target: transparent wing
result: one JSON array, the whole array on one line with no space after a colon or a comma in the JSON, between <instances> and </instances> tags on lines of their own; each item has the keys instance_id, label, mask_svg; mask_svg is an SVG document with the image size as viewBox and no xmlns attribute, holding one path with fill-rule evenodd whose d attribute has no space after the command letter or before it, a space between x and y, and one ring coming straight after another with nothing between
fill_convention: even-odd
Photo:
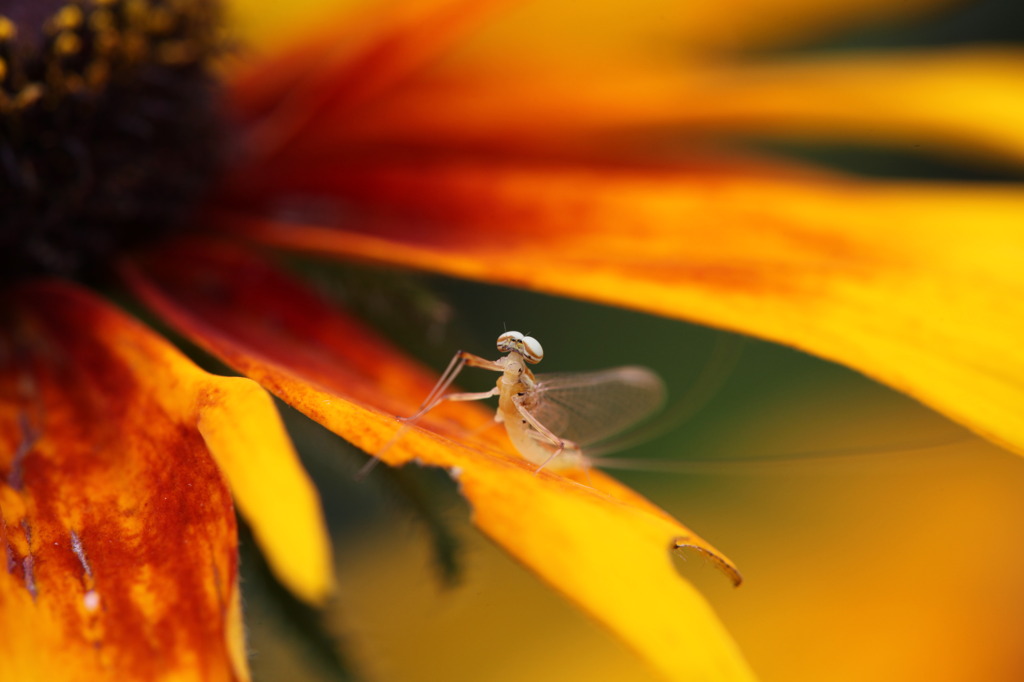
<instances>
[{"instance_id":1,"label":"transparent wing","mask_svg":"<svg viewBox=\"0 0 1024 682\"><path fill-rule=\"evenodd\" d=\"M665 401L665 385L652 370L637 366L627 366L598 371L543 374L537 376L537 404L528 410L542 424L558 436L584 446L604 440L638 423L658 410Z\"/></svg>"}]
</instances>

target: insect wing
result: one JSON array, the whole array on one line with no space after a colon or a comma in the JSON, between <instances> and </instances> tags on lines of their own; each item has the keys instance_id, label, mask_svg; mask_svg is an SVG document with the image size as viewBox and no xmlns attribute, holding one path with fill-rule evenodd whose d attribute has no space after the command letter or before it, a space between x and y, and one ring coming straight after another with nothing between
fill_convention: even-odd
<instances>
[{"instance_id":1,"label":"insect wing","mask_svg":"<svg viewBox=\"0 0 1024 682\"><path fill-rule=\"evenodd\" d=\"M556 435L584 446L604 440L638 423L658 410L665 401L665 385L652 370L637 366L626 366L592 372L578 372L543 374L537 376L536 403L530 410L530 414Z\"/></svg>"}]
</instances>

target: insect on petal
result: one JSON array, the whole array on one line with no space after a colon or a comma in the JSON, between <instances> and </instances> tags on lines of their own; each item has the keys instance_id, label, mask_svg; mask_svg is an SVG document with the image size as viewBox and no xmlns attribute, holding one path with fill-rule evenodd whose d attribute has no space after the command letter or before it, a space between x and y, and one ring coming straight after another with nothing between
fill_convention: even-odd
<instances>
[{"instance_id":1,"label":"insect on petal","mask_svg":"<svg viewBox=\"0 0 1024 682\"><path fill-rule=\"evenodd\" d=\"M772 170L764 163L673 171L536 164L494 164L443 158L348 168L282 167L279 181L320 196L344 197L351 218L338 225L298 225L225 214L224 222L267 243L347 257L358 257L625 306L760 336L851 366L918 399L1004 447L1024 454L1024 425L1018 410L1024 399L1024 359L1018 347L1024 331L1024 192L1014 187L860 181L844 177L795 173L790 165ZM445 226L432 232L423 225Z\"/></svg>"},{"instance_id":2,"label":"insect on petal","mask_svg":"<svg viewBox=\"0 0 1024 682\"><path fill-rule=\"evenodd\" d=\"M747 681L752 675L738 650L701 596L675 572L668 553L680 544L695 547L737 579L735 569L718 551L659 509L595 471L588 485L547 471L538 474L503 441L473 445L472 426L488 422L491 416L477 405L453 404L445 408L448 438L414 426L380 457L393 466L413 461L450 470L473 508L473 522L508 552L606 626L671 679L710 678ZM130 282L143 299L174 326L300 410L368 452L378 452L399 429L395 418L374 405L403 405L407 415L434 383L428 373L415 369L394 350L353 321L302 290L297 284L239 249L190 244L188 260L165 256L126 269ZM259 316L246 313L258 299ZM432 412L423 422L436 423L441 417Z\"/></svg>"}]
</instances>

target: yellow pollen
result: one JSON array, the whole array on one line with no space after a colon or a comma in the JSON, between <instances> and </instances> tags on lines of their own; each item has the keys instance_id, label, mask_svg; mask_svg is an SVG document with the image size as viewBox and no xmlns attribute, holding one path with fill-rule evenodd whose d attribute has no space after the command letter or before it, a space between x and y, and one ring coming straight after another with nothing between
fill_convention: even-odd
<instances>
[{"instance_id":1,"label":"yellow pollen","mask_svg":"<svg viewBox=\"0 0 1024 682\"><path fill-rule=\"evenodd\" d=\"M43 97L45 90L41 84L35 83L31 83L19 91L16 96L13 103L15 108L25 108Z\"/></svg>"},{"instance_id":2,"label":"yellow pollen","mask_svg":"<svg viewBox=\"0 0 1024 682\"><path fill-rule=\"evenodd\" d=\"M143 23L146 19L149 12L148 3L144 0L125 0L121 3L123 14L127 22L136 25Z\"/></svg>"},{"instance_id":3,"label":"yellow pollen","mask_svg":"<svg viewBox=\"0 0 1024 682\"><path fill-rule=\"evenodd\" d=\"M220 52L222 36L215 28L219 13L203 0L63 0L64 4L43 23L42 31L46 39L41 42L39 54L12 60L5 50L0 62L0 114L26 110L42 99L52 108L67 93L98 92L135 68L149 62L174 69L191 64L207 65L209 59ZM10 18L0 13L0 46L19 36L19 29Z\"/></svg>"},{"instance_id":4,"label":"yellow pollen","mask_svg":"<svg viewBox=\"0 0 1024 682\"><path fill-rule=\"evenodd\" d=\"M110 10L104 9L97 9L90 14L89 21L89 27L95 32L104 32L114 30L115 25L114 16Z\"/></svg>"},{"instance_id":5,"label":"yellow pollen","mask_svg":"<svg viewBox=\"0 0 1024 682\"><path fill-rule=\"evenodd\" d=\"M147 26L147 30L151 33L156 34L164 34L168 33L173 29L176 22L176 18L174 14L166 8L155 8L149 11Z\"/></svg>"},{"instance_id":6,"label":"yellow pollen","mask_svg":"<svg viewBox=\"0 0 1024 682\"><path fill-rule=\"evenodd\" d=\"M121 49L126 59L133 62L138 62L143 60L148 52L149 43L144 34L134 31L124 32L121 41Z\"/></svg>"},{"instance_id":7,"label":"yellow pollen","mask_svg":"<svg viewBox=\"0 0 1024 682\"><path fill-rule=\"evenodd\" d=\"M116 51L120 43L119 38L117 33L113 31L107 31L103 32L98 32L93 39L93 46L97 53L103 55L109 55Z\"/></svg>"},{"instance_id":8,"label":"yellow pollen","mask_svg":"<svg viewBox=\"0 0 1024 682\"><path fill-rule=\"evenodd\" d=\"M50 20L50 31L57 32L76 29L81 26L83 19L82 9L76 5L66 5L57 12Z\"/></svg>"},{"instance_id":9,"label":"yellow pollen","mask_svg":"<svg viewBox=\"0 0 1024 682\"><path fill-rule=\"evenodd\" d=\"M0 40L12 40L17 34L17 27L11 20L4 16L0 15Z\"/></svg>"},{"instance_id":10,"label":"yellow pollen","mask_svg":"<svg viewBox=\"0 0 1024 682\"><path fill-rule=\"evenodd\" d=\"M64 31L58 35L54 42L53 48L56 54L62 56L70 56L78 53L81 48L81 40L78 35L70 31Z\"/></svg>"}]
</instances>

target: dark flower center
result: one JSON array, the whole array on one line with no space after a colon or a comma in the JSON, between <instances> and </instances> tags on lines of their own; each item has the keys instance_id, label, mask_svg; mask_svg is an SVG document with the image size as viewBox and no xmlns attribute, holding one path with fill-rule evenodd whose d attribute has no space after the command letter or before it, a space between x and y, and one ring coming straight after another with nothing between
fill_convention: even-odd
<instances>
[{"instance_id":1,"label":"dark flower center","mask_svg":"<svg viewBox=\"0 0 1024 682\"><path fill-rule=\"evenodd\" d=\"M0 15L0 283L43 273L75 278L94 275L113 254L179 227L205 191L219 165L223 127L210 60L220 51L217 7L202 0L81 0L59 4L43 0L17 0L6 3Z\"/></svg>"}]
</instances>

